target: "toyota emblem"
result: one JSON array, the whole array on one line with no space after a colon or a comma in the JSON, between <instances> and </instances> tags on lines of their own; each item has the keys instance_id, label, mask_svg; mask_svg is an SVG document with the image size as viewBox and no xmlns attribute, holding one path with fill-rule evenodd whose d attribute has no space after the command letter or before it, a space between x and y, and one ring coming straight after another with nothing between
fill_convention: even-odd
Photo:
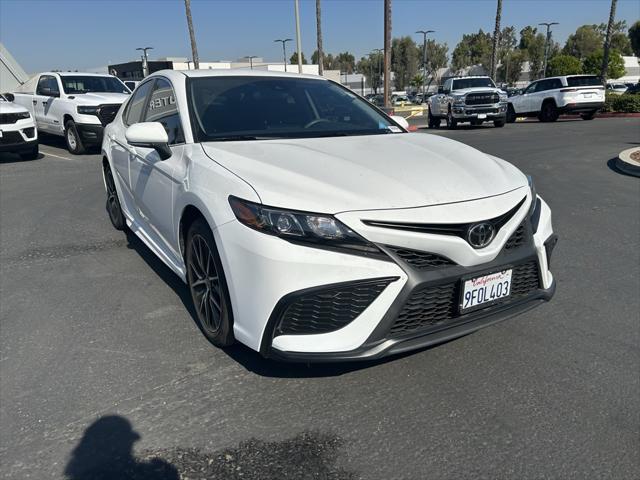
<instances>
[{"instance_id":1,"label":"toyota emblem","mask_svg":"<svg viewBox=\"0 0 640 480\"><path fill-rule=\"evenodd\" d=\"M467 240L470 245L475 248L482 248L488 245L493 239L495 235L495 229L492 224L487 222L475 224L468 229L467 236Z\"/></svg>"}]
</instances>

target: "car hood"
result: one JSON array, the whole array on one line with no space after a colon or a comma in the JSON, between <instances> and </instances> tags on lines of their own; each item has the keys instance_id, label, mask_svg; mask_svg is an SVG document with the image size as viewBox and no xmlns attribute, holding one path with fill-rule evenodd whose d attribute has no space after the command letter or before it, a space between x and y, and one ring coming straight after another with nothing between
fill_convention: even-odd
<instances>
[{"instance_id":1,"label":"car hood","mask_svg":"<svg viewBox=\"0 0 640 480\"><path fill-rule=\"evenodd\" d=\"M472 87L474 88L461 89L457 89L452 93L459 94L465 94L479 92L503 93L504 93L501 89L497 88L487 87Z\"/></svg>"},{"instance_id":2,"label":"car hood","mask_svg":"<svg viewBox=\"0 0 640 480\"><path fill-rule=\"evenodd\" d=\"M346 211L416 207L472 200L502 194L527 185L527 178L510 164L458 142L434 135L405 133L377 135L304 139L264 140L241 142L209 142L201 145L208 156L249 183L266 205L325 213L337 213Z\"/></svg>"},{"instance_id":3,"label":"car hood","mask_svg":"<svg viewBox=\"0 0 640 480\"><path fill-rule=\"evenodd\" d=\"M78 104L85 105L115 104L121 104L129 98L129 94L102 92L94 92L96 93L73 94Z\"/></svg>"},{"instance_id":4,"label":"car hood","mask_svg":"<svg viewBox=\"0 0 640 480\"><path fill-rule=\"evenodd\" d=\"M16 113L27 112L28 110L24 107L17 104L11 102L1 101L0 102L0 113Z\"/></svg>"}]
</instances>

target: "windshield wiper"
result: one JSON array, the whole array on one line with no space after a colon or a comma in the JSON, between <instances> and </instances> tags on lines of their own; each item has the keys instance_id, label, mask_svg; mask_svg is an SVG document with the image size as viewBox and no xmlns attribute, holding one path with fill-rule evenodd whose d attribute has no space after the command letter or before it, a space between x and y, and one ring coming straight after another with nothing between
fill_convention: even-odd
<instances>
[{"instance_id":1,"label":"windshield wiper","mask_svg":"<svg viewBox=\"0 0 640 480\"><path fill-rule=\"evenodd\" d=\"M264 140L277 138L281 138L283 137L266 136L242 135L231 135L229 136L219 137L215 137L206 141L215 141L213 142L222 141L243 141L260 140Z\"/></svg>"}]
</instances>

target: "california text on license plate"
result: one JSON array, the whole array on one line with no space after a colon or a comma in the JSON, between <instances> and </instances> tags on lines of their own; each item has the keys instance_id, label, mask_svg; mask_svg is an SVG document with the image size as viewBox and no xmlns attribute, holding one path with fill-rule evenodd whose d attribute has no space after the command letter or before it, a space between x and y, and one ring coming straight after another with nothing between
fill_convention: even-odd
<instances>
[{"instance_id":1,"label":"california text on license plate","mask_svg":"<svg viewBox=\"0 0 640 480\"><path fill-rule=\"evenodd\" d=\"M495 302L510 295L512 273L512 269L501 271L477 277L464 281L461 304L461 312L486 304Z\"/></svg>"}]
</instances>

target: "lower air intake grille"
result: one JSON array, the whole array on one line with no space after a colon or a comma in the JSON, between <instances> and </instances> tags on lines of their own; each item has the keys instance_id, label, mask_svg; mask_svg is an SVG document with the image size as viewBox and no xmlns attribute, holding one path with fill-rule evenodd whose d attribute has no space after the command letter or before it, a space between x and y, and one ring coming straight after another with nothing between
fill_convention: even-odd
<instances>
[{"instance_id":1,"label":"lower air intake grille","mask_svg":"<svg viewBox=\"0 0 640 480\"><path fill-rule=\"evenodd\" d=\"M456 265L456 263L443 256L427 252L418 251L396 247L387 247L405 262L415 269L422 270L433 269Z\"/></svg>"},{"instance_id":2,"label":"lower air intake grille","mask_svg":"<svg viewBox=\"0 0 640 480\"><path fill-rule=\"evenodd\" d=\"M346 326L365 310L395 278L384 278L376 280L344 285L304 294L296 299L286 307L277 329L277 334L314 334L331 332Z\"/></svg>"},{"instance_id":3,"label":"lower air intake grille","mask_svg":"<svg viewBox=\"0 0 640 480\"><path fill-rule=\"evenodd\" d=\"M0 139L0 145L7 145L25 142L23 138L18 131L5 131Z\"/></svg>"},{"instance_id":4,"label":"lower air intake grille","mask_svg":"<svg viewBox=\"0 0 640 480\"><path fill-rule=\"evenodd\" d=\"M416 289L405 304L389 332L389 337L396 337L419 330L426 329L451 322L459 317L457 304L459 295L457 286L458 282L426 287ZM510 299L519 298L529 295L540 287L537 262L532 261L513 267L512 285Z\"/></svg>"},{"instance_id":5,"label":"lower air intake grille","mask_svg":"<svg viewBox=\"0 0 640 480\"><path fill-rule=\"evenodd\" d=\"M526 228L523 222L516 230L507 241L505 245L505 250L511 250L519 247L523 245L526 241Z\"/></svg>"}]
</instances>

